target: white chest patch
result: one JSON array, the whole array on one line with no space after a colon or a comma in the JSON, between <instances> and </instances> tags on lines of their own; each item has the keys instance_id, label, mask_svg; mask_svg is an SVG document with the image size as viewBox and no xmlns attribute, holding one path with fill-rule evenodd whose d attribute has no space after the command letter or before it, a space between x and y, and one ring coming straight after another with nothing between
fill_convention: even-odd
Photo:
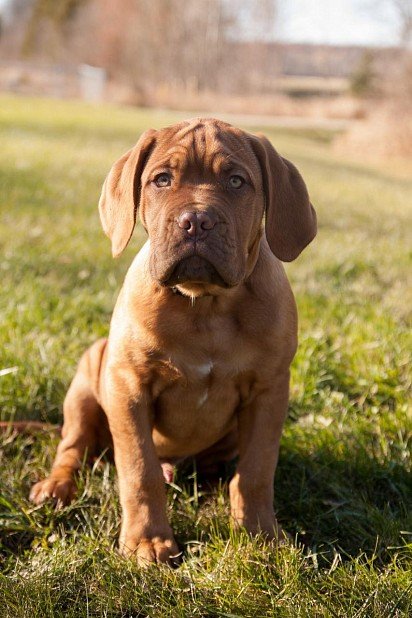
<instances>
[{"instance_id":1,"label":"white chest patch","mask_svg":"<svg viewBox=\"0 0 412 618\"><path fill-rule=\"evenodd\" d=\"M211 372L213 367L213 365L212 361L208 361L208 362L194 367L199 376L204 377L208 376Z\"/></svg>"}]
</instances>

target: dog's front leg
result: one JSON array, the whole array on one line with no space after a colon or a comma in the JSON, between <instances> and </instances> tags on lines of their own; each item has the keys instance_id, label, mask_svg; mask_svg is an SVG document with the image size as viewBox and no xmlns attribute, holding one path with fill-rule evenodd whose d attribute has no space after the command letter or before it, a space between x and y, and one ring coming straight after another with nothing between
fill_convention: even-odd
<instances>
[{"instance_id":1,"label":"dog's front leg","mask_svg":"<svg viewBox=\"0 0 412 618\"><path fill-rule=\"evenodd\" d=\"M274 538L281 542L287 537L277 522L274 510L274 478L279 452L279 445L284 421L287 413L289 389L289 371L276 377L272 386L257 395L253 402L240 410L238 422L239 440L239 460L236 472L229 486L230 491L231 513L236 524L244 527L252 534L262 532L270 538Z\"/></svg>"},{"instance_id":2,"label":"dog's front leg","mask_svg":"<svg viewBox=\"0 0 412 618\"><path fill-rule=\"evenodd\" d=\"M122 522L119 543L121 554L128 556L134 555L141 565L153 562L170 562L172 557L177 555L178 551L166 513L166 497L165 484L161 468L152 439L151 404L149 395L144 388L134 387L130 390L130 383L112 373L106 380L106 398L105 406L113 439L122 514ZM129 393L133 389L133 398Z\"/></svg>"}]
</instances>

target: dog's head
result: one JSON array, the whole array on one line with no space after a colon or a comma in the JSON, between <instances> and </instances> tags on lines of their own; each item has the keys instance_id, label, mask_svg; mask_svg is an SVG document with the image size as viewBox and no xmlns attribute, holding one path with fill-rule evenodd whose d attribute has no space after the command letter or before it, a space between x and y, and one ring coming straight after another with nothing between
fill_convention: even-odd
<instances>
[{"instance_id":1,"label":"dog's head","mask_svg":"<svg viewBox=\"0 0 412 618\"><path fill-rule=\"evenodd\" d=\"M265 137L252 135L221 121L213 119L194 119L158 131L149 130L143 134L135 146L114 164L104 184L99 204L99 208L104 231L111 238L113 255L118 256L127 245L134 229L137 210L150 238L150 271L153 278L163 286L178 287L182 293L197 296L237 286L250 274L256 263L264 218L266 235L271 250L280 260L290 261L295 259L316 234L316 217L303 179L293 164L280 156Z\"/></svg>"}]
</instances>

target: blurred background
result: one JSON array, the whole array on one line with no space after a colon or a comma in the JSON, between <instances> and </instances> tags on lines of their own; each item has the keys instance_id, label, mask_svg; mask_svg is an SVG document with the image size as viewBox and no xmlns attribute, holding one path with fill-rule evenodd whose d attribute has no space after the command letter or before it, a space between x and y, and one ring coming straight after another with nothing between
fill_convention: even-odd
<instances>
[{"instance_id":1,"label":"blurred background","mask_svg":"<svg viewBox=\"0 0 412 618\"><path fill-rule=\"evenodd\" d=\"M269 115L278 126L317 126L338 131L334 145L337 152L362 157L408 156L412 154L412 122L410 108L412 89L412 0L203 0L45 0L0 0L1 21L0 40L0 90L29 95L81 99L194 112L226 113L256 116L254 124L267 125Z\"/></svg>"}]
</instances>

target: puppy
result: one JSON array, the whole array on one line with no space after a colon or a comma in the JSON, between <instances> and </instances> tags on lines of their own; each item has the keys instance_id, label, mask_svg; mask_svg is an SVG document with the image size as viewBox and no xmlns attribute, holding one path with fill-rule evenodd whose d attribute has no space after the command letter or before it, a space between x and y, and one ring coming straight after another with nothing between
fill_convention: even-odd
<instances>
[{"instance_id":1,"label":"puppy","mask_svg":"<svg viewBox=\"0 0 412 618\"><path fill-rule=\"evenodd\" d=\"M123 515L119 546L124 555L135 555L139 562L169 562L178 551L166 513L165 479L171 480L174 464L194 455L201 470L238 457L237 469L229 485L231 512L234 522L250 531L280 540L283 533L275 518L273 485L282 428L287 413L289 386L289 368L297 347L297 319L295 303L282 263L296 258L316 234L316 217L303 179L293 164L280 156L264 136L254 136L216 119L194 119L157 131L147 130L132 149L115 162L104 184L99 206L103 229L110 239L115 258L126 248L134 229L138 213L149 238L132 263L115 307L108 339L99 340L84 353L65 400L62 439L49 477L33 486L30 497L36 504L50 498L67 504L75 491L74 475L86 453L91 456L103 448L113 446Z\"/></svg>"}]
</instances>

